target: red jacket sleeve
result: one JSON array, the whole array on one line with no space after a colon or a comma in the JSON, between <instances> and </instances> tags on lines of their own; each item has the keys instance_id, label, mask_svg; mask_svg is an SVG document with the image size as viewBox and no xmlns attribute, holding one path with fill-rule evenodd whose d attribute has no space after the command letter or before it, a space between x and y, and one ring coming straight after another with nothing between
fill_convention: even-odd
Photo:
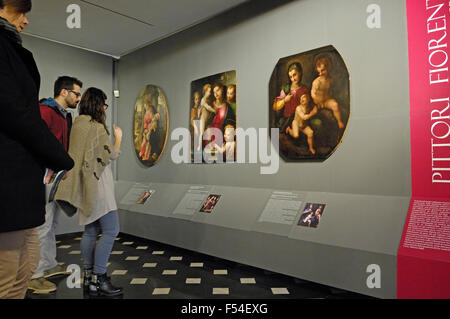
<instances>
[{"instance_id":1,"label":"red jacket sleeve","mask_svg":"<svg viewBox=\"0 0 450 319\"><path fill-rule=\"evenodd\" d=\"M51 132L56 136L55 128L53 124L53 113L54 111L49 108L50 107L44 105L40 105L40 111L42 119L46 122L47 125Z\"/></svg>"}]
</instances>

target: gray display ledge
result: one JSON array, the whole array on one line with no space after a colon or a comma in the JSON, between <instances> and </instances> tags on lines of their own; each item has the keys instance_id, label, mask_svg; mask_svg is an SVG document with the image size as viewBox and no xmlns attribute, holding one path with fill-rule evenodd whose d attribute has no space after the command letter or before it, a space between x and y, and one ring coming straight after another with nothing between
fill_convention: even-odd
<instances>
[{"instance_id":1,"label":"gray display ledge","mask_svg":"<svg viewBox=\"0 0 450 319\"><path fill-rule=\"evenodd\" d=\"M222 195L212 214L197 212L190 216L172 213L192 185L149 183L150 187L156 191L145 205L119 205L119 213L122 232L218 257L323 284L376 297L389 298L396 298L396 255L409 203L409 197L400 197L305 192L298 195L303 201L292 225L264 222L259 222L260 217L274 190L266 189L213 186L207 186L207 192ZM320 224L316 229L296 225L304 207L307 202L326 204ZM368 265L379 265L381 272L381 288L368 288L367 281L369 276ZM136 183L120 181L116 183L116 194L118 203Z\"/></svg>"}]
</instances>

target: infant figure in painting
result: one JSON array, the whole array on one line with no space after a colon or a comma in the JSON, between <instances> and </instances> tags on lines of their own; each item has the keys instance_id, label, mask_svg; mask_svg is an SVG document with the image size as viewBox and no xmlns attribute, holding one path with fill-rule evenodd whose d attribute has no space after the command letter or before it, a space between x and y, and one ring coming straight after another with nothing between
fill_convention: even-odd
<instances>
[{"instance_id":1,"label":"infant figure in painting","mask_svg":"<svg viewBox=\"0 0 450 319\"><path fill-rule=\"evenodd\" d=\"M311 224L311 220L315 214L316 213L312 212L308 214L303 220L303 224L309 227Z\"/></svg>"},{"instance_id":2,"label":"infant figure in painting","mask_svg":"<svg viewBox=\"0 0 450 319\"><path fill-rule=\"evenodd\" d=\"M314 132L307 122L309 119L317 113L317 105L311 111L309 106L310 102L310 98L309 94L305 93L300 96L300 104L296 107L295 112L294 118L290 126L287 126L286 133L291 135L294 138L298 138L300 131L306 135L309 148L309 151L314 155L316 152L314 148Z\"/></svg>"},{"instance_id":3,"label":"infant figure in painting","mask_svg":"<svg viewBox=\"0 0 450 319\"><path fill-rule=\"evenodd\" d=\"M331 96L330 90L332 82L332 79L327 75L331 67L331 61L327 58L319 58L316 63L316 71L318 72L318 76L312 83L311 94L314 104L320 108L326 108L332 111L335 118L340 129L344 128L344 125L342 121L338 102L333 98Z\"/></svg>"},{"instance_id":4,"label":"infant figure in painting","mask_svg":"<svg viewBox=\"0 0 450 319\"><path fill-rule=\"evenodd\" d=\"M231 162L235 161L236 144L235 137L235 129L233 125L226 125L224 129L225 132L224 137L225 142L224 140L223 146L220 146L216 144L214 144L215 149L221 154L225 153L225 158L226 162Z\"/></svg>"},{"instance_id":5,"label":"infant figure in painting","mask_svg":"<svg viewBox=\"0 0 450 319\"><path fill-rule=\"evenodd\" d=\"M151 151L150 136L152 131L155 131L157 128L157 122L160 117L159 113L154 114L154 108L147 103L144 103L144 109L145 111L143 121L143 133L142 138L141 149L139 155L143 160L149 160Z\"/></svg>"},{"instance_id":6,"label":"infant figure in painting","mask_svg":"<svg viewBox=\"0 0 450 319\"><path fill-rule=\"evenodd\" d=\"M198 138L198 142L197 151L200 151L202 147L203 135L205 130L205 126L208 119L210 115L210 113L216 113L216 110L210 105L209 105L211 97L212 89L212 88L211 84L206 84L203 86L202 93L203 91L203 96L200 102L200 111L199 109L200 117L200 128Z\"/></svg>"}]
</instances>

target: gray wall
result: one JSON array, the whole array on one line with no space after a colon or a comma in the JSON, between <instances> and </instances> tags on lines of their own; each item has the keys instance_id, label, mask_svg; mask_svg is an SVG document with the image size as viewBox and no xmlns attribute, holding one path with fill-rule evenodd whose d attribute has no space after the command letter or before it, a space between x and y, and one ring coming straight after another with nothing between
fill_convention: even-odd
<instances>
[{"instance_id":1,"label":"gray wall","mask_svg":"<svg viewBox=\"0 0 450 319\"><path fill-rule=\"evenodd\" d=\"M120 205L122 231L232 260L345 289L379 297L392 298L396 297L396 256L408 207L411 187L408 66L405 0L376 0L381 9L381 29L369 29L366 24L368 6L373 0L313 0L275 1L252 1L202 24L123 57L118 64L118 81L121 94L117 109L118 121L124 132L123 152L118 162L118 178L124 195L134 182L148 183L157 191L146 207L124 207ZM281 160L278 173L274 175L260 175L260 167L264 164L173 164L170 151L176 142L168 141L165 153L153 168L145 168L136 157L132 141L134 103L139 92L147 84L160 86L167 96L170 118L170 132L179 127L189 128L190 84L194 80L229 70L237 71L237 121L240 128L266 128L269 124L269 80L275 66L280 58L333 44L344 59L350 74L351 115L343 141L333 155L323 163L286 163ZM258 218L272 190L292 190L305 193L301 201L327 204L318 229L311 229L296 226L299 216L292 225L281 228L275 223L260 223ZM195 213L186 227L176 227L182 218L173 214L174 208L191 184L211 184L216 193L224 195L212 214ZM383 275L381 290L366 286L367 266L373 264L380 265ZM171 195L162 205L156 203L158 193ZM253 250L251 245L262 245L263 250ZM289 256L303 256L294 262Z\"/></svg>"},{"instance_id":2,"label":"gray wall","mask_svg":"<svg viewBox=\"0 0 450 319\"><path fill-rule=\"evenodd\" d=\"M37 38L25 35L23 35L23 43L24 47L31 51L33 54L40 72L41 80L40 98L53 97L53 90L54 82L60 75L67 75L76 77L83 82L83 90L89 87L94 86L104 90L111 102L112 98L112 62L111 58L79 49ZM77 217L69 218L62 213L59 216L59 221L57 229L57 234L81 231L83 229L78 225L78 221ZM107 119L109 126L111 122L111 110L108 110ZM75 110L74 115L78 114Z\"/></svg>"},{"instance_id":3,"label":"gray wall","mask_svg":"<svg viewBox=\"0 0 450 319\"><path fill-rule=\"evenodd\" d=\"M300 0L295 1L254 1L188 30L123 57L119 62L118 72L121 94L118 111L118 122L125 132L123 152L118 164L118 179L122 180L193 184L205 184L248 187L302 190L306 191L397 196L410 196L409 114L406 15L404 1L376 0L381 7L382 29L368 29L366 8L373 0ZM179 127L188 128L191 81L224 71L236 70L238 85L238 125L244 129L268 127L268 88L270 76L279 58L332 44L339 51L346 63L350 74L351 116L343 143L330 158L322 163L286 163L281 160L279 172L275 175L260 175L260 164L204 165L184 164L176 165L171 161L170 152L176 142L168 141L165 153L158 164L151 168L143 167L136 158L132 143L133 108L138 93L147 84L159 85L167 96L170 116L170 131Z\"/></svg>"},{"instance_id":4,"label":"gray wall","mask_svg":"<svg viewBox=\"0 0 450 319\"><path fill-rule=\"evenodd\" d=\"M64 75L74 76L83 82L82 92L89 87L96 87L101 89L108 95L108 101L110 105L113 98L112 91L112 58L76 48L37 38L31 36L23 35L23 46L28 49L33 53L35 59L41 75L41 79L40 98L53 97L53 90L54 82L59 76ZM109 126L112 119L110 108L107 112L107 119Z\"/></svg>"}]
</instances>

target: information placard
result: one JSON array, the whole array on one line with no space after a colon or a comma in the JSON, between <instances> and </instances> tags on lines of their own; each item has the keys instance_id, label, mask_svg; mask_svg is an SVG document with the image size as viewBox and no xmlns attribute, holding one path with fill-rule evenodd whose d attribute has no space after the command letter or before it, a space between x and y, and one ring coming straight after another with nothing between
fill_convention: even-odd
<instances>
[{"instance_id":1,"label":"information placard","mask_svg":"<svg viewBox=\"0 0 450 319\"><path fill-rule=\"evenodd\" d=\"M174 211L173 214L184 215L191 216L198 212L207 198L210 194L210 189L206 186L191 186L187 191L184 197L183 197Z\"/></svg>"},{"instance_id":2,"label":"information placard","mask_svg":"<svg viewBox=\"0 0 450 319\"><path fill-rule=\"evenodd\" d=\"M261 222L277 223L281 224L292 225L301 207L302 201L299 200L299 195L291 192L286 192L274 191L268 201L258 221Z\"/></svg>"},{"instance_id":3,"label":"information placard","mask_svg":"<svg viewBox=\"0 0 450 319\"><path fill-rule=\"evenodd\" d=\"M411 212L407 229L403 245L404 248L418 249L420 250L431 249L441 251L450 251L450 202L443 202L420 200L414 200L412 203Z\"/></svg>"}]
</instances>

